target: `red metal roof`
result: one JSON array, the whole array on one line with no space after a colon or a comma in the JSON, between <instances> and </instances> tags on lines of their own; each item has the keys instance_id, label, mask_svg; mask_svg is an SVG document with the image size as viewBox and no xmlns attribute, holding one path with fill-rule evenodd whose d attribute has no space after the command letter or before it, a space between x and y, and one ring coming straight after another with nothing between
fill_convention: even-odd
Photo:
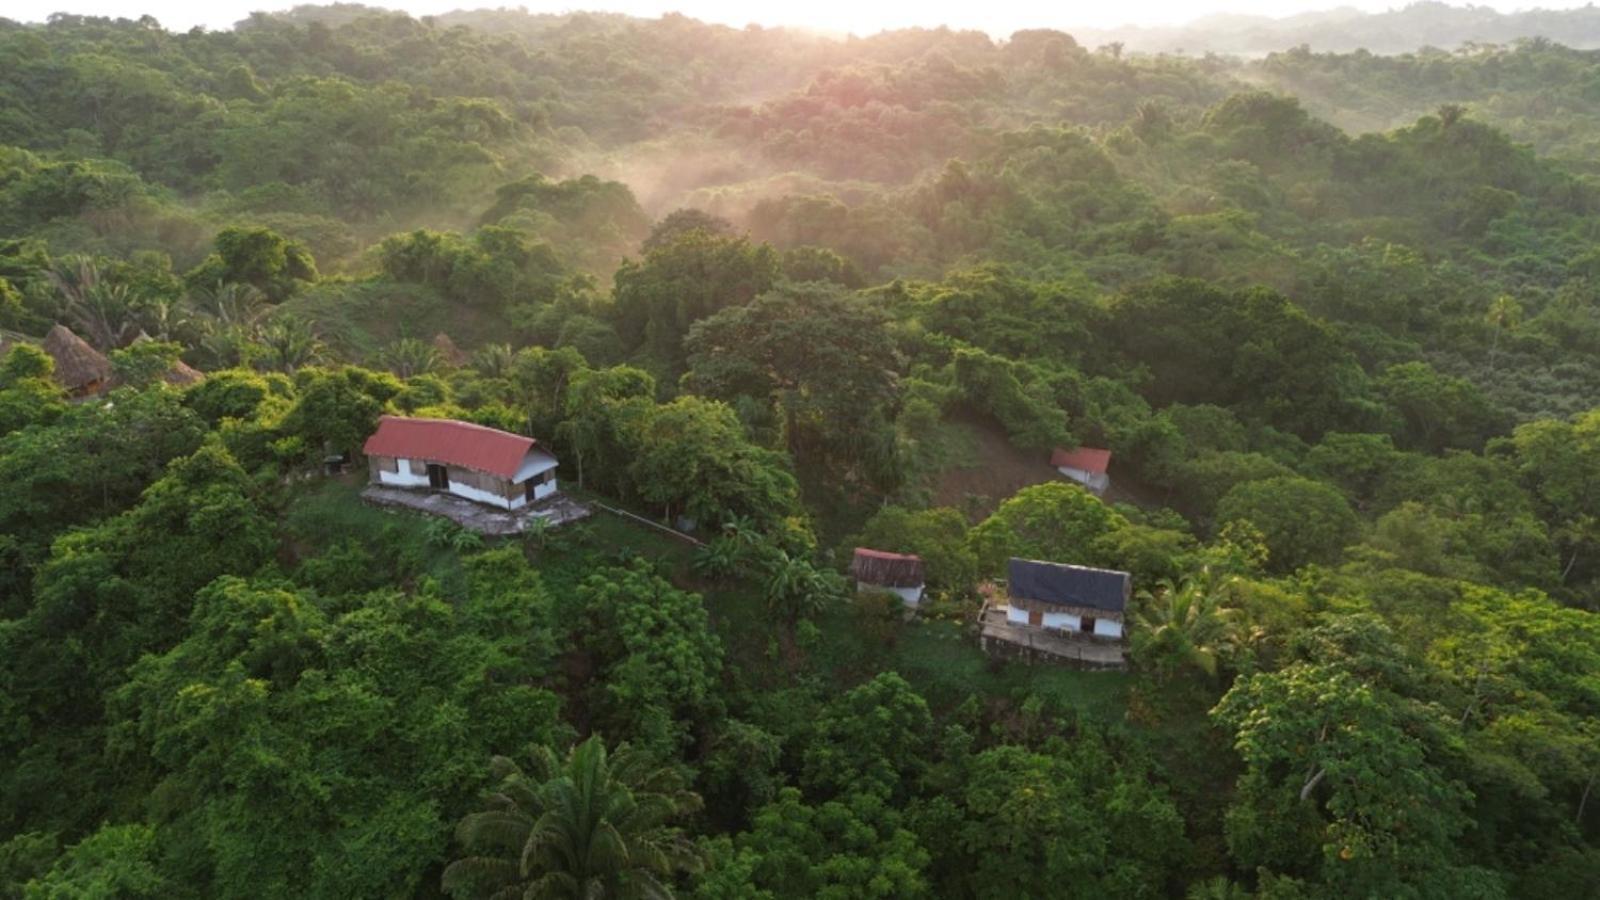
<instances>
[{"instance_id":1,"label":"red metal roof","mask_svg":"<svg viewBox=\"0 0 1600 900\"><path fill-rule=\"evenodd\" d=\"M532 438L457 420L383 416L376 431L366 440L363 449L364 454L439 462L510 478L514 477L527 454L538 443Z\"/></svg>"},{"instance_id":2,"label":"red metal roof","mask_svg":"<svg viewBox=\"0 0 1600 900\"><path fill-rule=\"evenodd\" d=\"M858 547L855 550L855 556L859 558L863 557L884 560L911 560L920 561L920 557L913 554L902 554L866 548Z\"/></svg>"},{"instance_id":3,"label":"red metal roof","mask_svg":"<svg viewBox=\"0 0 1600 900\"><path fill-rule=\"evenodd\" d=\"M918 555L903 554L858 547L855 551L851 566L852 574L860 581L870 584L894 587L917 587L924 583L923 563Z\"/></svg>"},{"instance_id":4,"label":"red metal roof","mask_svg":"<svg viewBox=\"0 0 1600 900\"><path fill-rule=\"evenodd\" d=\"M1106 473L1112 453L1107 449L1080 447L1069 450L1058 447L1053 451L1050 464L1054 468L1072 468L1095 474Z\"/></svg>"}]
</instances>

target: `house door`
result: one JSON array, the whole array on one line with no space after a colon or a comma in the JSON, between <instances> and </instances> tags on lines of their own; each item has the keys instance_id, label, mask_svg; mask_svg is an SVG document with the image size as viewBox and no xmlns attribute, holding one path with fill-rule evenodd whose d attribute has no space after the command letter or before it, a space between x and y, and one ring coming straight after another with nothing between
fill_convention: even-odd
<instances>
[{"instance_id":1,"label":"house door","mask_svg":"<svg viewBox=\"0 0 1600 900\"><path fill-rule=\"evenodd\" d=\"M1081 620L1081 631L1090 634L1094 633L1097 619L1090 617L1083 617Z\"/></svg>"},{"instance_id":2,"label":"house door","mask_svg":"<svg viewBox=\"0 0 1600 900\"><path fill-rule=\"evenodd\" d=\"M1028 622L1030 626L1037 627L1042 627L1043 623L1042 610L1030 610L1028 616Z\"/></svg>"},{"instance_id":3,"label":"house door","mask_svg":"<svg viewBox=\"0 0 1600 900\"><path fill-rule=\"evenodd\" d=\"M427 471L430 487L437 490L447 490L449 486L449 481L447 469L445 466L437 464L427 464Z\"/></svg>"}]
</instances>

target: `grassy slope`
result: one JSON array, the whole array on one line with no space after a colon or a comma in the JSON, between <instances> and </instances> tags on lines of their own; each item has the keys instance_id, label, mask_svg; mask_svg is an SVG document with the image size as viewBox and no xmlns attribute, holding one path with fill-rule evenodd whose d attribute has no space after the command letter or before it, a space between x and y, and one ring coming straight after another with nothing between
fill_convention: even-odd
<instances>
[{"instance_id":1,"label":"grassy slope","mask_svg":"<svg viewBox=\"0 0 1600 900\"><path fill-rule=\"evenodd\" d=\"M968 627L945 621L912 621L890 630L888 641L873 636L851 609L836 609L818 619L816 637L802 640L798 659L779 650L781 627L766 610L759 584L712 584L694 576L688 567L694 551L688 543L613 515L600 513L586 521L549 533L543 548L532 538L526 544L563 621L574 610L576 587L593 569L638 555L657 563L679 586L702 593L730 663L740 679L755 685L781 685L810 672L844 689L887 669L899 672L923 694L936 711L947 711L975 696L982 702L1018 705L1032 693L1058 709L1070 708L1106 722L1122 719L1129 680L1121 673L1086 673L1063 668L991 661L979 648ZM350 539L372 546L387 544L397 555L420 561L422 571L442 582L449 597L461 586L460 556L453 550L429 546L425 531L429 518L419 514L378 510L359 501L359 484L323 480L296 491L284 513L285 527L302 553Z\"/></svg>"}]
</instances>

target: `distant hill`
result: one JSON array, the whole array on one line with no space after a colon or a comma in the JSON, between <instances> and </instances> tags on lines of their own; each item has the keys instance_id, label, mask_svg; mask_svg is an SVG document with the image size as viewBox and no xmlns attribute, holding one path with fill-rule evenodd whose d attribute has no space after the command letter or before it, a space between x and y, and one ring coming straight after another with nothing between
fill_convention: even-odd
<instances>
[{"instance_id":1,"label":"distant hill","mask_svg":"<svg viewBox=\"0 0 1600 900\"><path fill-rule=\"evenodd\" d=\"M1405 53L1429 46L1450 49L1467 44L1504 44L1539 36L1576 48L1600 48L1600 9L1592 5L1570 10L1536 9L1505 14L1483 6L1456 6L1439 2L1418 2L1397 10L1370 14L1348 7L1278 18L1237 15L1212 15L1178 27L1124 27L1110 30L1072 29L1072 33L1085 45L1097 47L1119 42L1129 52L1200 54L1209 53L1256 56L1305 44L1318 51L1349 52L1363 49L1378 54Z\"/></svg>"}]
</instances>

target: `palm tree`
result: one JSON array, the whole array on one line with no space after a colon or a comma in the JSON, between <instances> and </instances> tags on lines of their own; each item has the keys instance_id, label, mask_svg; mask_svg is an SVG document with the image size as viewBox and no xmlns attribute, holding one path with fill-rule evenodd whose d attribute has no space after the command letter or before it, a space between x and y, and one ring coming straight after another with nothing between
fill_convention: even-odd
<instances>
[{"instance_id":1,"label":"palm tree","mask_svg":"<svg viewBox=\"0 0 1600 900\"><path fill-rule=\"evenodd\" d=\"M548 746L531 748L531 766L526 772L508 757L494 757L491 768L499 783L486 800L487 809L467 815L457 827L458 840L473 854L453 861L443 872L442 886L447 892L507 900L514 898L570 898L586 900L609 898L671 898L672 892L665 881L676 872L696 872L702 863L694 844L671 821L699 809L701 798L685 789L683 777L674 769L660 767L624 743L609 755L599 737L591 737L560 758Z\"/></svg>"},{"instance_id":2,"label":"palm tree","mask_svg":"<svg viewBox=\"0 0 1600 900\"><path fill-rule=\"evenodd\" d=\"M192 291L184 298L184 309L200 332L199 347L208 354L210 363L216 367L228 367L241 364L249 346L258 335L262 321L270 307L264 294L252 285L220 282L213 286Z\"/></svg>"},{"instance_id":3,"label":"palm tree","mask_svg":"<svg viewBox=\"0 0 1600 900\"><path fill-rule=\"evenodd\" d=\"M1447 130L1452 127L1463 118L1466 112L1466 108L1460 104L1446 103L1438 107L1437 112L1442 128Z\"/></svg>"},{"instance_id":4,"label":"palm tree","mask_svg":"<svg viewBox=\"0 0 1600 900\"><path fill-rule=\"evenodd\" d=\"M186 296L185 301L191 313L221 327L236 326L248 326L257 322L268 310L270 305L265 295L251 284L219 282L212 286L195 289Z\"/></svg>"},{"instance_id":5,"label":"palm tree","mask_svg":"<svg viewBox=\"0 0 1600 900\"><path fill-rule=\"evenodd\" d=\"M1593 544L1600 539L1600 520L1587 514L1580 513L1554 530L1554 536L1568 545L1572 551L1564 566L1561 575L1561 582L1565 583L1576 563L1583 548Z\"/></svg>"},{"instance_id":6,"label":"palm tree","mask_svg":"<svg viewBox=\"0 0 1600 900\"><path fill-rule=\"evenodd\" d=\"M171 341L176 339L175 335L185 324L185 311L180 303L164 296L147 300L143 303L143 319L153 333L154 338L161 341Z\"/></svg>"},{"instance_id":7,"label":"palm tree","mask_svg":"<svg viewBox=\"0 0 1600 900\"><path fill-rule=\"evenodd\" d=\"M749 547L758 544L761 540L761 533L752 518L734 513L728 515L722 526L723 536L742 546Z\"/></svg>"},{"instance_id":8,"label":"palm tree","mask_svg":"<svg viewBox=\"0 0 1600 900\"><path fill-rule=\"evenodd\" d=\"M441 361L441 355L438 349L429 344L415 338L402 338L385 347L378 355L378 362L399 377L405 379L432 371L438 367Z\"/></svg>"},{"instance_id":9,"label":"palm tree","mask_svg":"<svg viewBox=\"0 0 1600 900\"><path fill-rule=\"evenodd\" d=\"M282 316L258 331L255 340L258 350L255 362L259 368L291 374L298 369L316 362L322 357L323 346L313 326L307 320L293 316Z\"/></svg>"},{"instance_id":10,"label":"palm tree","mask_svg":"<svg viewBox=\"0 0 1600 900\"><path fill-rule=\"evenodd\" d=\"M1153 661L1158 672L1168 676L1184 666L1193 666L1209 676L1216 675L1219 654L1233 644L1239 610L1222 607L1219 602L1229 588L1231 580L1220 584L1208 568L1176 585L1166 580L1154 591L1141 593L1136 617L1140 630L1135 634L1136 654Z\"/></svg>"},{"instance_id":11,"label":"palm tree","mask_svg":"<svg viewBox=\"0 0 1600 900\"><path fill-rule=\"evenodd\" d=\"M1224 876L1215 876L1209 879L1191 884L1185 894L1186 900L1249 900L1251 892Z\"/></svg>"},{"instance_id":12,"label":"palm tree","mask_svg":"<svg viewBox=\"0 0 1600 900\"><path fill-rule=\"evenodd\" d=\"M698 550L691 562L691 566L696 573L712 579L721 579L729 576L739 569L746 557L746 547L731 537L725 535L713 539Z\"/></svg>"},{"instance_id":13,"label":"palm tree","mask_svg":"<svg viewBox=\"0 0 1600 900\"><path fill-rule=\"evenodd\" d=\"M61 260L46 271L46 277L62 301L62 312L77 332L98 349L109 350L124 346L138 333L137 318L133 310L133 299L125 285L111 285L103 281L93 260L85 255Z\"/></svg>"},{"instance_id":14,"label":"palm tree","mask_svg":"<svg viewBox=\"0 0 1600 900\"><path fill-rule=\"evenodd\" d=\"M842 587L802 557L793 556L782 550L772 550L766 557L767 580L765 586L765 594L770 608L792 622L820 611L831 597L843 595Z\"/></svg>"},{"instance_id":15,"label":"palm tree","mask_svg":"<svg viewBox=\"0 0 1600 900\"><path fill-rule=\"evenodd\" d=\"M505 378L509 376L515 357L515 353L509 344L488 344L472 354L470 361L472 367L488 378Z\"/></svg>"},{"instance_id":16,"label":"palm tree","mask_svg":"<svg viewBox=\"0 0 1600 900\"><path fill-rule=\"evenodd\" d=\"M1494 370L1498 342L1502 333L1515 331L1521 322L1522 308L1515 299L1503 294L1497 297L1490 306L1485 319L1492 329L1492 339L1488 363L1489 371Z\"/></svg>"}]
</instances>

